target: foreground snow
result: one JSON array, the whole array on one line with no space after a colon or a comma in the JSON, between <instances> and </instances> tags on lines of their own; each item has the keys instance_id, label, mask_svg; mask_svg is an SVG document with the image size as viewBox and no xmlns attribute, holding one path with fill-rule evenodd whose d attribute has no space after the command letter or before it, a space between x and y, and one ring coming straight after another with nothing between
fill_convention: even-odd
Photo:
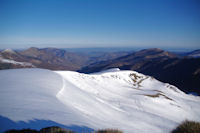
<instances>
[{"instance_id":1,"label":"foreground snow","mask_svg":"<svg viewBox=\"0 0 200 133\"><path fill-rule=\"evenodd\" d=\"M93 129L116 128L122 130L126 133L147 133L151 132L158 133L168 133L181 122L186 119L191 120L200 121L200 98L191 95L187 95L174 86L160 82L152 77L146 76L133 71L121 71L117 69L89 75L68 71L53 71L41 69L18 69L14 70L0 70L0 115L14 121L22 121L27 122L31 120L49 120L61 124L71 126L69 125L84 126ZM5 127L0 127L2 131Z\"/></svg>"}]
</instances>

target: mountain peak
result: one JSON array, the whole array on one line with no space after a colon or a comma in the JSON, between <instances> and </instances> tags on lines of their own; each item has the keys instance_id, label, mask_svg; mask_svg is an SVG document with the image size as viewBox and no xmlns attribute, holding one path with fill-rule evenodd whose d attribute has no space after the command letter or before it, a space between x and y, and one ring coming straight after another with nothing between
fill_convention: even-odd
<instances>
[{"instance_id":1,"label":"mountain peak","mask_svg":"<svg viewBox=\"0 0 200 133\"><path fill-rule=\"evenodd\" d=\"M149 49L145 49L137 52L136 55L141 56L139 55L144 56L146 56L148 58L155 58L162 57L166 57L173 58L178 56L170 52L157 48L151 48Z\"/></svg>"},{"instance_id":2,"label":"mountain peak","mask_svg":"<svg viewBox=\"0 0 200 133\"><path fill-rule=\"evenodd\" d=\"M40 49L35 47L31 47L28 49L26 50L32 51L36 51Z\"/></svg>"},{"instance_id":3,"label":"mountain peak","mask_svg":"<svg viewBox=\"0 0 200 133\"><path fill-rule=\"evenodd\" d=\"M144 49L137 52L139 53L143 53L141 54L148 53L148 54L155 53L160 53L164 52L164 50L157 48L151 48L149 49Z\"/></svg>"},{"instance_id":4,"label":"mountain peak","mask_svg":"<svg viewBox=\"0 0 200 133\"><path fill-rule=\"evenodd\" d=\"M5 49L5 50L1 52L5 53L16 54L16 52L11 49Z\"/></svg>"},{"instance_id":5,"label":"mountain peak","mask_svg":"<svg viewBox=\"0 0 200 133\"><path fill-rule=\"evenodd\" d=\"M19 52L23 55L29 56L32 57L37 57L37 56L39 53L39 49L35 47L32 47L28 49L21 52Z\"/></svg>"},{"instance_id":6,"label":"mountain peak","mask_svg":"<svg viewBox=\"0 0 200 133\"><path fill-rule=\"evenodd\" d=\"M150 48L148 49L144 49L144 51L153 51L161 52L165 51L159 48Z\"/></svg>"}]
</instances>

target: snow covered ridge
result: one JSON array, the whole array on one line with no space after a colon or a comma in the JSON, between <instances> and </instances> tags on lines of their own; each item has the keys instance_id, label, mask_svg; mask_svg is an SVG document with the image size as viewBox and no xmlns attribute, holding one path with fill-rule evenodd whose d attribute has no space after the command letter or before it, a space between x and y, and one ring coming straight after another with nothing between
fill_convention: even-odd
<instances>
[{"instance_id":1,"label":"snow covered ridge","mask_svg":"<svg viewBox=\"0 0 200 133\"><path fill-rule=\"evenodd\" d=\"M8 59L5 59L0 56L0 62L5 63L9 63L17 65L20 65L25 67L26 66L35 67L32 63L24 62L20 62Z\"/></svg>"},{"instance_id":2,"label":"snow covered ridge","mask_svg":"<svg viewBox=\"0 0 200 133\"><path fill-rule=\"evenodd\" d=\"M16 54L16 52L11 49L5 49L5 50L1 52L6 53Z\"/></svg>"},{"instance_id":3,"label":"snow covered ridge","mask_svg":"<svg viewBox=\"0 0 200 133\"><path fill-rule=\"evenodd\" d=\"M105 72L88 75L76 72L68 71L53 71L42 69L35 69L25 69L3 70L0 71L0 116L8 119L18 124L9 127L1 126L0 128L0 132L10 128L30 128L32 124L23 124L19 125L20 121L24 121L25 123L29 123L34 120L36 121L41 120L50 121L70 127L70 126L85 127L92 129L116 128L124 131L124 133L149 133L149 131L156 133L168 133L185 119L192 120L200 122L200 97L185 94L174 86L160 82L154 78L132 71L122 71L115 69ZM44 125L38 124L36 128L43 128ZM6 123L5 119L0 119L0 123Z\"/></svg>"}]
</instances>

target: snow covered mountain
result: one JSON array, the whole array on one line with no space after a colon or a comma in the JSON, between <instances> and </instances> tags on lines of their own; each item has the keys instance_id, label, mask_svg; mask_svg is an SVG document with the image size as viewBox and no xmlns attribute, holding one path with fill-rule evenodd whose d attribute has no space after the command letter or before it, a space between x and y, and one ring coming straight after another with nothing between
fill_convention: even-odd
<instances>
[{"instance_id":1,"label":"snow covered mountain","mask_svg":"<svg viewBox=\"0 0 200 133\"><path fill-rule=\"evenodd\" d=\"M0 75L0 132L13 128L34 128L38 129L46 126L50 126L54 124L58 124L72 129L86 131L105 128L116 128L122 130L126 133L149 133L149 131L155 133L168 133L185 119L192 120L200 122L200 97L185 94L176 87L169 84L160 82L152 77L141 74L134 71L122 71L118 69L114 69L98 73L89 74L85 74L69 71L53 71L42 69L32 69L23 69L1 70Z\"/></svg>"},{"instance_id":2,"label":"snow covered mountain","mask_svg":"<svg viewBox=\"0 0 200 133\"><path fill-rule=\"evenodd\" d=\"M35 67L35 66L28 62L20 62L8 59L5 59L0 56L0 63L8 63L21 66L22 67Z\"/></svg>"}]
</instances>

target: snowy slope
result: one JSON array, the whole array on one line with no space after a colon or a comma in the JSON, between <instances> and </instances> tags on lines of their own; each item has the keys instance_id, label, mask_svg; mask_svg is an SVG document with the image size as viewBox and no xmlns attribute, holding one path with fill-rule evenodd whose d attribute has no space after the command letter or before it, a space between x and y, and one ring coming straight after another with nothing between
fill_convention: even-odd
<instances>
[{"instance_id":1,"label":"snowy slope","mask_svg":"<svg viewBox=\"0 0 200 133\"><path fill-rule=\"evenodd\" d=\"M27 62L20 62L9 59L5 59L0 56L0 63L8 63L18 65L19 65L26 67L24 66L36 67L32 64Z\"/></svg>"},{"instance_id":2,"label":"snowy slope","mask_svg":"<svg viewBox=\"0 0 200 133\"><path fill-rule=\"evenodd\" d=\"M0 70L0 116L5 117L15 122L20 121L28 122L31 120L47 120L68 126L72 125L94 129L111 128L115 128L123 130L126 133L149 133L149 131L156 133L168 133L182 121L186 119L200 121L200 97L189 95L187 95L174 86L160 82L154 78L132 71L121 71L118 69L114 69L95 74L82 74L77 72L67 71L53 71L41 69L18 69L14 70ZM0 127L1 131L6 129L4 127ZM0 119L2 124L4 122Z\"/></svg>"}]
</instances>

